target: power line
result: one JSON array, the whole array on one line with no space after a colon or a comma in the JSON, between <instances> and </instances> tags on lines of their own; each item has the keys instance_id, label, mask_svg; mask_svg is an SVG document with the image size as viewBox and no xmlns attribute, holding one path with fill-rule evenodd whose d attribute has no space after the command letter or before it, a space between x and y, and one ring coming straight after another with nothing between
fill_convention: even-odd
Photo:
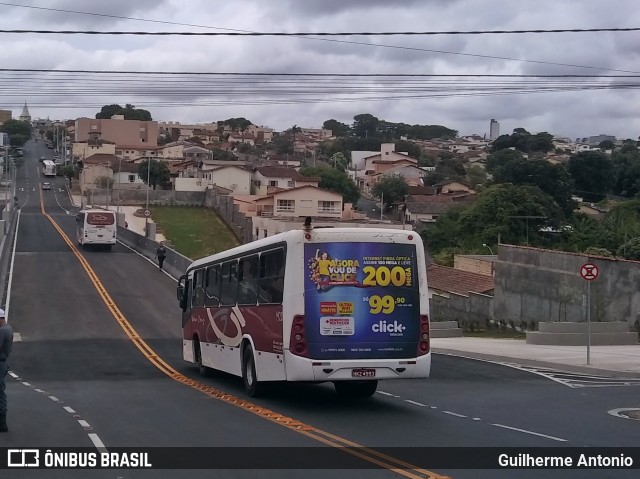
<instances>
[{"instance_id":1,"label":"power line","mask_svg":"<svg viewBox=\"0 0 640 479\"><path fill-rule=\"evenodd\" d=\"M297 36L303 40L320 41L370 47L392 49L449 55L453 55L494 60L514 61L534 64L555 66L606 71L611 71L623 73L640 73L637 71L633 71L594 66L571 64L556 62L508 57L471 53L456 52L407 46L372 43L360 41L354 41L323 37L313 37ZM248 30L236 29L203 25L148 19L108 14L42 7L16 4L5 2L0 2L0 5L12 6L21 8L25 8L74 14L145 22L180 26L184 26L233 32L256 33Z\"/></svg>"},{"instance_id":2,"label":"power line","mask_svg":"<svg viewBox=\"0 0 640 479\"><path fill-rule=\"evenodd\" d=\"M585 74L457 74L411 73L360 73L356 72L346 73L327 72L323 73L269 72L205 72L189 71L185 72L165 71L114 70L92 70L70 69L38 69L16 68L0 68L0 72L55 73L107 74L155 75L174 75L197 76L210 75L229 76L272 77L276 76L289 77L342 77L349 78L353 77L372 78L386 77L393 78L473 78L600 78L640 78L640 72L632 75L607 75Z\"/></svg>"},{"instance_id":3,"label":"power line","mask_svg":"<svg viewBox=\"0 0 640 479\"><path fill-rule=\"evenodd\" d=\"M640 27L627 27L623 28L558 29L512 30L486 30L464 31L409 31L387 32L242 32L234 31L216 32L158 31L154 32L146 31L59 30L0 29L0 33L11 34L52 34L71 35L75 34L90 35L125 35L148 36L238 36L261 37L265 36L274 37L300 37L347 36L423 36L446 35L475 35L498 34L536 34L559 33L583 33L606 32L631 32L640 31Z\"/></svg>"}]
</instances>

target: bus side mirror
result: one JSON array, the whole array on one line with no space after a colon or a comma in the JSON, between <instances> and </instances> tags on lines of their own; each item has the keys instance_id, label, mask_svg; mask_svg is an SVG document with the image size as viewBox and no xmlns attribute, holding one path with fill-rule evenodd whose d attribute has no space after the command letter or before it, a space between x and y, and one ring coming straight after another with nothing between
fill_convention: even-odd
<instances>
[{"instance_id":1,"label":"bus side mirror","mask_svg":"<svg viewBox=\"0 0 640 479\"><path fill-rule=\"evenodd\" d=\"M177 298L180 303L182 303L184 296L184 287L185 286L181 285L177 287Z\"/></svg>"},{"instance_id":2,"label":"bus side mirror","mask_svg":"<svg viewBox=\"0 0 640 479\"><path fill-rule=\"evenodd\" d=\"M184 275L179 278L178 282L177 293L177 297L179 304L180 308L184 311L186 310L187 302L186 285L187 277L188 276Z\"/></svg>"}]
</instances>

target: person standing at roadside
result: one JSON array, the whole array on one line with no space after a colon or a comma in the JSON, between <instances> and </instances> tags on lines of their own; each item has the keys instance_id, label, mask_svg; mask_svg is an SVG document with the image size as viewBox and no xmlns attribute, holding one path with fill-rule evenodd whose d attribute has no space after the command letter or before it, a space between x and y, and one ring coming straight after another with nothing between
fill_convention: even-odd
<instances>
[{"instance_id":1,"label":"person standing at roadside","mask_svg":"<svg viewBox=\"0 0 640 479\"><path fill-rule=\"evenodd\" d=\"M165 259L166 255L166 249L163 242L160 242L160 244L158 248L157 247L156 255L155 255L158 260L159 266L159 270L163 270L163 263Z\"/></svg>"},{"instance_id":2,"label":"person standing at roadside","mask_svg":"<svg viewBox=\"0 0 640 479\"><path fill-rule=\"evenodd\" d=\"M9 369L8 364L8 359L12 350L13 338L13 331L10 325L6 322L5 311L0 308L0 432L8 432L8 428L6 420L7 412L7 403L5 379Z\"/></svg>"}]
</instances>

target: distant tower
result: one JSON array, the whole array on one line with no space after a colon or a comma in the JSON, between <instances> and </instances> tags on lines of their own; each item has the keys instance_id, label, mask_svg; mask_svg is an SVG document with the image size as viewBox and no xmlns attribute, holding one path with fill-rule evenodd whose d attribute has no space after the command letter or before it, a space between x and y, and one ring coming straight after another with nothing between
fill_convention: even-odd
<instances>
[{"instance_id":1,"label":"distant tower","mask_svg":"<svg viewBox=\"0 0 640 479\"><path fill-rule=\"evenodd\" d=\"M20 121L25 121L30 123L31 121L31 116L28 109L26 101L25 102L22 113L19 118Z\"/></svg>"},{"instance_id":2,"label":"distant tower","mask_svg":"<svg viewBox=\"0 0 640 479\"><path fill-rule=\"evenodd\" d=\"M499 129L500 131L500 127L499 122L494 119L491 119L490 124L490 141L492 141L496 139L500 134Z\"/></svg>"}]
</instances>

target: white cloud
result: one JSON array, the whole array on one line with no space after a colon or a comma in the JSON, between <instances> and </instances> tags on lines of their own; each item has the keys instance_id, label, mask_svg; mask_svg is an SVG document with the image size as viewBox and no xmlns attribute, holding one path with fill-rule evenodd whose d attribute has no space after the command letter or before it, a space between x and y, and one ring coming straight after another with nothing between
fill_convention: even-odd
<instances>
[{"instance_id":1,"label":"white cloud","mask_svg":"<svg viewBox=\"0 0 640 479\"><path fill-rule=\"evenodd\" d=\"M301 73L305 72L415 74L611 74L616 72L556 65L579 65L640 73L640 54L636 45L637 33L574 33L562 34L354 37L329 37L321 40L285 37L167 37L0 34L3 47L2 68L169 71ZM178 31L223 31L193 26L252 31L417 31L629 27L640 25L640 11L633 0L576 3L551 0L459 0L451 2L410 0L404 2L344 0L313 2L290 0L227 2L163 0L88 2L77 0L51 0L46 8L81 11L173 23L157 23L0 5L0 29L68 29ZM578 137L601 133L637 138L640 128L633 106L638 103L636 89L454 97L449 98L282 105L241 105L247 96L232 96L237 104L218 106L191 106L190 102L210 103L203 91L180 92L173 88L154 98L140 92L161 89L163 83L148 86L129 84L118 96L99 91L54 91L39 80L17 82L13 73L1 72L0 84L5 94L0 97L0 108L10 107L18 115L24 100L29 102L34 117L70 118L95 115L97 103L132 103L150 110L156 119L187 122L208 121L240 116L281 130L292 125L319 126L330 117L349 123L356 114L367 112L387 121L443 125L464 133L486 133L490 117L499 119L503 133L517 127ZM250 92L253 84L219 87L220 94ZM144 103L181 101L184 105L162 108ZM52 107L60 102L91 106L76 109ZM323 94L324 99L337 97L333 94ZM348 87L336 82L336 87L344 90ZM319 97L318 93L310 92L306 97ZM40 6L41 2L30 1L29 5ZM291 96L284 90L279 97Z\"/></svg>"}]
</instances>

